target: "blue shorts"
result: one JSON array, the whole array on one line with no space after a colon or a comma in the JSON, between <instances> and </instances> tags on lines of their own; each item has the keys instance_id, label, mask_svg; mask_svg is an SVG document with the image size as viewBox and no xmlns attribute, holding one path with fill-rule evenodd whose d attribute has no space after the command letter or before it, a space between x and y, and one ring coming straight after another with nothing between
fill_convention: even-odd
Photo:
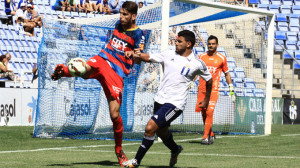
<instances>
[{"instance_id":1,"label":"blue shorts","mask_svg":"<svg viewBox=\"0 0 300 168\"><path fill-rule=\"evenodd\" d=\"M173 105L169 103L161 104L160 104L156 102L154 104L154 115L150 118L153 120L154 120L159 127L160 128L167 127L165 126L170 126L171 122L175 120L177 117L181 115L183 111L177 108Z\"/></svg>"}]
</instances>

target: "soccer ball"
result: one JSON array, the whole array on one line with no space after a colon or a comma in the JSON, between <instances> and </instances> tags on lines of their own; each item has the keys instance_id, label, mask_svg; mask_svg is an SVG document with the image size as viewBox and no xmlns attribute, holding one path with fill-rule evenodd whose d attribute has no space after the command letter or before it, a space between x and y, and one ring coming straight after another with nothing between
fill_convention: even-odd
<instances>
[{"instance_id":1,"label":"soccer ball","mask_svg":"<svg viewBox=\"0 0 300 168\"><path fill-rule=\"evenodd\" d=\"M78 57L76 58L71 59L68 63L68 69L70 74L74 77L83 76L86 72L86 63L84 59Z\"/></svg>"}]
</instances>

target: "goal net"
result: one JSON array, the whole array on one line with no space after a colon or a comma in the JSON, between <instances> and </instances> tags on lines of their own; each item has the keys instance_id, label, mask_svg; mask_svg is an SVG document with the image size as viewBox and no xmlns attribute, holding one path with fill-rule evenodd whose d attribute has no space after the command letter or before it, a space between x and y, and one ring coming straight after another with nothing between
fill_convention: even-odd
<instances>
[{"instance_id":1,"label":"goal net","mask_svg":"<svg viewBox=\"0 0 300 168\"><path fill-rule=\"evenodd\" d=\"M139 11L137 19L137 23L144 32L146 38L145 53L156 53L167 48L160 46L168 46L170 50L175 50L175 37L180 30L187 29L195 33L197 41L193 51L196 56L207 51L207 39L210 34L219 37L219 44L218 51L226 56L230 72L235 88L237 98L235 104L228 96L229 90L223 74L220 82L219 97L214 113L213 131L217 133L247 134L266 134L265 128L270 106L268 78L271 71L267 69L267 61L269 67L269 55L267 35L268 29L258 24L259 20L269 15L254 9L249 9L199 1L171 1L168 7L162 7L161 1ZM83 19L63 20L44 20L43 39L39 49L38 65L39 77L39 88L38 105L34 133L34 137L57 138L102 139L114 139L107 101L100 83L96 80L92 79L85 80L81 78L63 78L57 81L51 81L51 74L58 63L66 64L71 58L80 57L86 60L96 55L106 46L119 15ZM145 126L153 113L154 95L156 94L159 82L163 74L159 64L151 63L144 63L134 66L131 73L124 80L123 98L121 108L121 114L124 125L124 140L140 140L144 135ZM170 127L171 131L203 133L204 128L201 113L194 112L197 96L197 89L199 81L195 80L189 94L187 104L183 114L174 121ZM166 26L161 26L167 13L169 24ZM164 34L168 34L168 38L164 39Z\"/></svg>"}]
</instances>

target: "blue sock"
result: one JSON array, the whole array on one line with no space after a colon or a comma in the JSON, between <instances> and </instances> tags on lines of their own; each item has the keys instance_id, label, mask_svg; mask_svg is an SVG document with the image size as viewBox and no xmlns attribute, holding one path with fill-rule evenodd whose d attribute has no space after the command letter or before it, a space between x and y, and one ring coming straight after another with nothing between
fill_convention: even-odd
<instances>
[{"instance_id":1,"label":"blue sock","mask_svg":"<svg viewBox=\"0 0 300 168\"><path fill-rule=\"evenodd\" d=\"M162 140L165 145L170 149L172 153L174 153L178 150L178 146L175 142L173 138L173 137L172 133L169 132L167 136L163 139Z\"/></svg>"},{"instance_id":2,"label":"blue sock","mask_svg":"<svg viewBox=\"0 0 300 168\"><path fill-rule=\"evenodd\" d=\"M141 161L146 153L152 145L155 139L155 136L150 137L148 136L144 136L142 143L138 150L136 155L135 158L136 159L138 164L140 164Z\"/></svg>"}]
</instances>

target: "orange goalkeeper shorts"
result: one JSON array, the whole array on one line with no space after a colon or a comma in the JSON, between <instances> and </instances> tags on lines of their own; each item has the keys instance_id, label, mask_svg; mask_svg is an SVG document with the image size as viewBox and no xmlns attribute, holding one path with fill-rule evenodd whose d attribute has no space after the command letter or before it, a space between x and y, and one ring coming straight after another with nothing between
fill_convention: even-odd
<instances>
[{"instance_id":1,"label":"orange goalkeeper shorts","mask_svg":"<svg viewBox=\"0 0 300 168\"><path fill-rule=\"evenodd\" d=\"M211 94L208 107L206 108L209 109L214 110L218 99L219 93L218 91L212 91ZM204 92L198 92L197 103L196 102L195 112L201 112L202 110L203 109L199 107L199 103L203 100L204 100L206 93Z\"/></svg>"}]
</instances>

